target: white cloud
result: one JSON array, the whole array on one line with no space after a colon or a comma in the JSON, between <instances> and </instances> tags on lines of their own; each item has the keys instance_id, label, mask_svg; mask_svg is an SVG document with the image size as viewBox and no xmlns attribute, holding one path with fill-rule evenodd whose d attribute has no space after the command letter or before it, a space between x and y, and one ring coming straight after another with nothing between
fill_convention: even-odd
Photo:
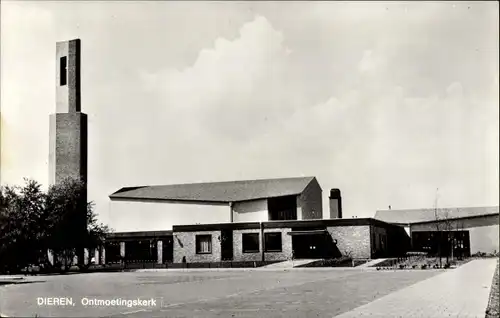
<instances>
[{"instance_id":1,"label":"white cloud","mask_svg":"<svg viewBox=\"0 0 500 318\"><path fill-rule=\"evenodd\" d=\"M214 48L202 50L192 67L182 70L168 70L155 74L143 74L148 87L152 86L160 91L166 106L182 114L197 114L190 118L192 123L188 128L193 133L193 128L199 130L207 128L211 131L220 133L222 138L247 139L256 131L265 128L266 122L283 114L282 109L293 107L293 101L287 96L285 74L286 61L290 51L283 43L283 35L272 27L268 20L260 16L241 28L239 37L233 41L220 38L215 41Z\"/></svg>"},{"instance_id":2,"label":"white cloud","mask_svg":"<svg viewBox=\"0 0 500 318\"><path fill-rule=\"evenodd\" d=\"M357 78L342 96L333 96L318 104L295 104L296 100L307 100L302 90L287 90L287 84L297 87L311 85L297 73L286 73L288 48L284 44L284 38L265 18L259 17L242 27L239 38L233 41L218 39L212 49L203 50L192 67L179 71L168 70L157 74L149 74L148 87L153 82L168 107L174 107L190 124L183 127L175 126L177 133L190 135L178 150L196 166L183 174L185 179L199 180L266 177L298 175L318 175L325 192L332 187L340 187L346 190L347 213L371 215L372 211L364 211L368 205L384 207L390 198L391 204L402 207L420 207L422 200L432 200L432 189L438 186L448 190L451 204L461 201L452 195L467 187L462 180L494 184L494 180L486 181L476 166L477 175L465 174L463 159L474 163L474 156L484 157L484 144L479 143L467 132L477 121L469 115L472 103L465 98L461 82L452 82L440 94L416 99L407 96L404 88L391 81L391 64L387 60L393 53L394 46L379 45L373 50L366 50L359 61ZM206 149L197 142L202 139ZM472 146L476 155L471 155Z\"/></svg>"}]
</instances>

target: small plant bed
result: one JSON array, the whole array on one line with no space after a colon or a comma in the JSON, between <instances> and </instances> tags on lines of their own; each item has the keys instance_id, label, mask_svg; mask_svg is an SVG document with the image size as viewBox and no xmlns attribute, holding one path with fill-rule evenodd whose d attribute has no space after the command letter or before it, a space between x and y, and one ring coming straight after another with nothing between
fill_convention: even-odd
<instances>
[{"instance_id":1,"label":"small plant bed","mask_svg":"<svg viewBox=\"0 0 500 318\"><path fill-rule=\"evenodd\" d=\"M360 265L361 264L355 265L357 260L353 260L352 258L348 257L339 257L341 258L327 259L320 260L306 264L297 267L348 267L352 267Z\"/></svg>"},{"instance_id":2,"label":"small plant bed","mask_svg":"<svg viewBox=\"0 0 500 318\"><path fill-rule=\"evenodd\" d=\"M470 261L470 258L462 259L450 259L442 258L440 262L439 257L428 257L420 255L413 255L403 258L395 259L391 259L376 266L376 270L417 270L440 269L450 269L455 268L464 264Z\"/></svg>"},{"instance_id":3,"label":"small plant bed","mask_svg":"<svg viewBox=\"0 0 500 318\"><path fill-rule=\"evenodd\" d=\"M364 264L370 261L369 259L354 259L353 262L353 267L356 267Z\"/></svg>"},{"instance_id":4,"label":"small plant bed","mask_svg":"<svg viewBox=\"0 0 500 318\"><path fill-rule=\"evenodd\" d=\"M488 306L486 310L486 316L484 317L489 318L500 317L500 312L499 289L499 265L497 260L497 265L493 279L490 294Z\"/></svg>"}]
</instances>

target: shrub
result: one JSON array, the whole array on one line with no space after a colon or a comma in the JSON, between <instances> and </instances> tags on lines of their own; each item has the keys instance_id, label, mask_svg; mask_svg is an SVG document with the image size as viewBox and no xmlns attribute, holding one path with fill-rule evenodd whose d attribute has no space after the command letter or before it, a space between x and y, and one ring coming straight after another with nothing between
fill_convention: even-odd
<instances>
[{"instance_id":1,"label":"shrub","mask_svg":"<svg viewBox=\"0 0 500 318\"><path fill-rule=\"evenodd\" d=\"M344 266L350 267L353 265L352 260L352 258L343 256L339 258L329 259L324 260L322 266L327 267L346 267Z\"/></svg>"},{"instance_id":2,"label":"shrub","mask_svg":"<svg viewBox=\"0 0 500 318\"><path fill-rule=\"evenodd\" d=\"M427 267L426 263L425 265L424 263L422 266L421 264L421 269L426 269Z\"/></svg>"},{"instance_id":3,"label":"shrub","mask_svg":"<svg viewBox=\"0 0 500 318\"><path fill-rule=\"evenodd\" d=\"M400 269L404 269L405 267L405 265L401 264L399 266Z\"/></svg>"}]
</instances>

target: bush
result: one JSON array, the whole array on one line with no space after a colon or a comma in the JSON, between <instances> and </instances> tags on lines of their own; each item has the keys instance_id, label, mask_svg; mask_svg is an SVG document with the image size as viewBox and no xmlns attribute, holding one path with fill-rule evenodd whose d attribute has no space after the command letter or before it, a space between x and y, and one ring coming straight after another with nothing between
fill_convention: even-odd
<instances>
[{"instance_id":1,"label":"bush","mask_svg":"<svg viewBox=\"0 0 500 318\"><path fill-rule=\"evenodd\" d=\"M427 267L426 263L425 265L424 263L422 266L421 264L421 269L426 269Z\"/></svg>"},{"instance_id":2,"label":"bush","mask_svg":"<svg viewBox=\"0 0 500 318\"><path fill-rule=\"evenodd\" d=\"M400 269L404 269L405 267L405 265L401 264L399 266Z\"/></svg>"},{"instance_id":3,"label":"bush","mask_svg":"<svg viewBox=\"0 0 500 318\"><path fill-rule=\"evenodd\" d=\"M411 252L407 252L406 255L407 256L427 256L428 253L426 252L422 252L415 251Z\"/></svg>"},{"instance_id":4,"label":"bush","mask_svg":"<svg viewBox=\"0 0 500 318\"><path fill-rule=\"evenodd\" d=\"M351 267L352 265L352 258L343 256L343 257L332 259L330 259L324 260L323 265L325 267L344 267L346 266Z\"/></svg>"}]
</instances>

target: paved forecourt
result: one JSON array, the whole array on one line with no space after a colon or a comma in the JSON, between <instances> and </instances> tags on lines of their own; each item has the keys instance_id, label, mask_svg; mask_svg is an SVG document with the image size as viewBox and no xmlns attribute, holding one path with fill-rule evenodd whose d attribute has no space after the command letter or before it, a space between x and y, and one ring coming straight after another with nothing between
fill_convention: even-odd
<instances>
[{"instance_id":1,"label":"paved forecourt","mask_svg":"<svg viewBox=\"0 0 500 318\"><path fill-rule=\"evenodd\" d=\"M439 270L413 271L384 271L345 269L311 269L304 270L296 269L289 270L175 271L112 273L101 273L49 276L39 276L27 279L32 283L0 286L0 313L10 316L79 317L226 317L254 317L258 315L264 317L302 317L306 316L329 317L347 312L400 289L441 273ZM139 298L145 302L132 304ZM49 297L64 298L56 301ZM92 305L91 301L102 301ZM146 300L156 300L155 304ZM121 303L117 304L117 299L121 299Z\"/></svg>"},{"instance_id":2,"label":"paved forecourt","mask_svg":"<svg viewBox=\"0 0 500 318\"><path fill-rule=\"evenodd\" d=\"M483 259L472 261L454 270L448 271L431 279L423 281L381 298L377 300L336 317L336 318L373 317L462 317L477 317L484 318L488 302L493 277L498 259Z\"/></svg>"}]
</instances>

